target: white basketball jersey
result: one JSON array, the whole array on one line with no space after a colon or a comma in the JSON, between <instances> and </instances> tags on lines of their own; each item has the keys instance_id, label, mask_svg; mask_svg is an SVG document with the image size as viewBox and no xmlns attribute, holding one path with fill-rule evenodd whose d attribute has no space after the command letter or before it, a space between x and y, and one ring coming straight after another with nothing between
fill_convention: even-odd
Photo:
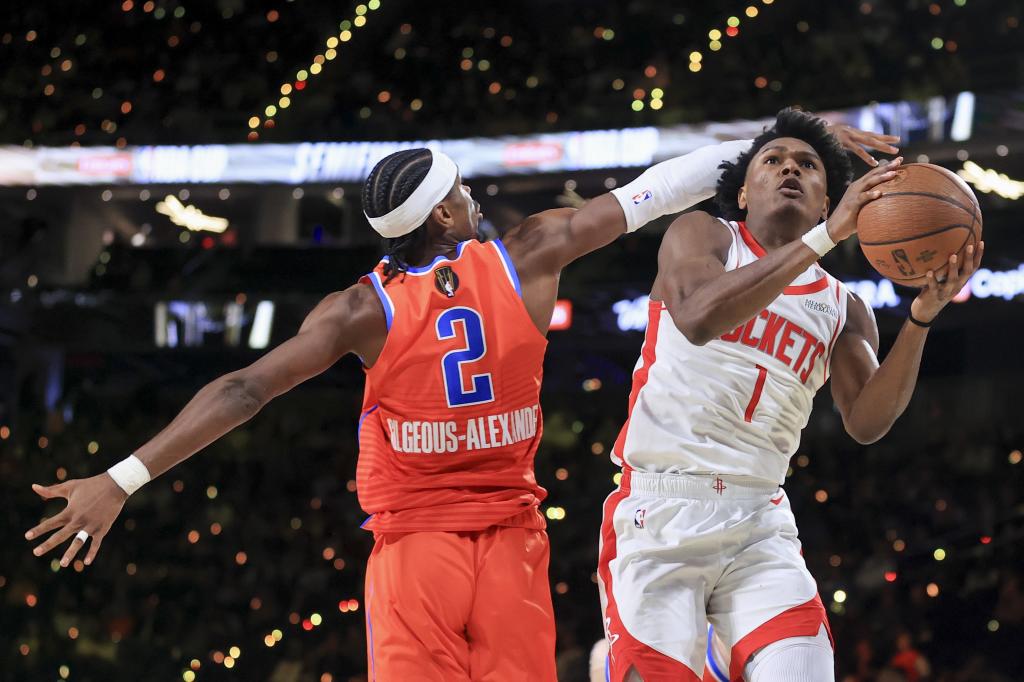
<instances>
[{"instance_id":1,"label":"white basketball jersey","mask_svg":"<svg viewBox=\"0 0 1024 682\"><path fill-rule=\"evenodd\" d=\"M645 343L634 371L628 418L612 450L612 460L640 471L663 473L726 474L754 477L777 484L783 483L790 458L798 448L800 432L808 422L815 393L828 379L832 348L846 321L848 295L845 286L814 263L752 320L700 347L689 342L677 328L663 302L651 299ZM743 223L721 221L733 238L725 268L732 270L755 261L766 253Z\"/></svg>"}]
</instances>

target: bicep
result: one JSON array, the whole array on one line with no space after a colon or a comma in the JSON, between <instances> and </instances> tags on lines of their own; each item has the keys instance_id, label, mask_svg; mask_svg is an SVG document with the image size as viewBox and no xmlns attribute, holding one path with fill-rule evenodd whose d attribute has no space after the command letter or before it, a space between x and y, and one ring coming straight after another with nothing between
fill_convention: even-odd
<instances>
[{"instance_id":1,"label":"bicep","mask_svg":"<svg viewBox=\"0 0 1024 682\"><path fill-rule=\"evenodd\" d=\"M531 216L503 237L503 241L516 262L517 268L554 273L559 271L578 258L610 243L625 232L625 217L616 199L610 194L604 194L588 202L580 209L565 208L548 210Z\"/></svg>"},{"instance_id":2,"label":"bicep","mask_svg":"<svg viewBox=\"0 0 1024 682\"><path fill-rule=\"evenodd\" d=\"M861 391L877 370L879 366L877 355L879 340L877 325L873 314L861 299L851 294L849 299L847 322L836 342L831 359L830 375L831 379L831 390L834 402L845 419Z\"/></svg>"},{"instance_id":3,"label":"bicep","mask_svg":"<svg viewBox=\"0 0 1024 682\"><path fill-rule=\"evenodd\" d=\"M307 316L298 333L243 370L243 378L255 386L270 399L323 372L348 353L356 351L360 340L374 334L375 311L357 285L347 290L327 297ZM380 324L384 326L383 311L380 311Z\"/></svg>"},{"instance_id":4,"label":"bicep","mask_svg":"<svg viewBox=\"0 0 1024 682\"><path fill-rule=\"evenodd\" d=\"M696 291L726 273L725 262L731 240L714 218L704 213L692 213L679 217L670 227L663 239L658 256L658 275L653 295L665 302L671 312L677 310L682 303Z\"/></svg>"}]
</instances>

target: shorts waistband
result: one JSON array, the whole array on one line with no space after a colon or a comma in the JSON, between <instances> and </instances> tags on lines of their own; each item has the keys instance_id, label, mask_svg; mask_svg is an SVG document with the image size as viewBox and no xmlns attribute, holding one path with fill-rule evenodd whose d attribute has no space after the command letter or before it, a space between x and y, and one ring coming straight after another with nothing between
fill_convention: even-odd
<instances>
[{"instance_id":1,"label":"shorts waistband","mask_svg":"<svg viewBox=\"0 0 1024 682\"><path fill-rule=\"evenodd\" d=\"M736 476L708 474L704 475L655 473L639 472L626 469L623 473L623 477L620 483L621 487L628 487L630 491L640 492L662 497L692 498L699 499L751 499L761 497L770 497L781 491L780 485L745 481Z\"/></svg>"}]
</instances>

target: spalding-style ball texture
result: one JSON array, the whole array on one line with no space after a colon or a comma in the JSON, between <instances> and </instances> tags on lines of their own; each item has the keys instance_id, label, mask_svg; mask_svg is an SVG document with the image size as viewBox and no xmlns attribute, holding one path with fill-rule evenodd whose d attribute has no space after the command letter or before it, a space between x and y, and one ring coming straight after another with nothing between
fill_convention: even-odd
<instances>
[{"instance_id":1,"label":"spalding-style ball texture","mask_svg":"<svg viewBox=\"0 0 1024 682\"><path fill-rule=\"evenodd\" d=\"M925 286L927 270L933 270L937 279L942 279L950 255L957 254L960 268L965 264L966 247L979 244L982 234L982 217L977 199L966 182L950 170L928 163L913 163L899 166L896 178L875 187L883 193L881 197L865 205L859 213L857 229L861 248L871 265L883 276L900 285L918 287Z\"/></svg>"}]
</instances>

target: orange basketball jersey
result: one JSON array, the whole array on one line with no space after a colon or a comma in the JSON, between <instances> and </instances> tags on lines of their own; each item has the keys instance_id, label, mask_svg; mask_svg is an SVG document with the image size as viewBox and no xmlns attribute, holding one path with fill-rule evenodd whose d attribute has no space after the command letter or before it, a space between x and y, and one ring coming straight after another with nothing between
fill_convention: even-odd
<instances>
[{"instance_id":1,"label":"orange basketball jersey","mask_svg":"<svg viewBox=\"0 0 1024 682\"><path fill-rule=\"evenodd\" d=\"M474 531L497 525L544 528L544 521L537 508L547 492L537 484L532 464L543 432L539 398L546 339L537 329L523 304L516 270L501 241L460 243L453 258L440 256L427 266L413 268L385 283L384 260L361 281L373 286L386 310L388 337L377 362L366 371L365 396L360 420L357 488L361 507L372 516L363 525L374 532L411 531Z\"/></svg>"}]
</instances>

